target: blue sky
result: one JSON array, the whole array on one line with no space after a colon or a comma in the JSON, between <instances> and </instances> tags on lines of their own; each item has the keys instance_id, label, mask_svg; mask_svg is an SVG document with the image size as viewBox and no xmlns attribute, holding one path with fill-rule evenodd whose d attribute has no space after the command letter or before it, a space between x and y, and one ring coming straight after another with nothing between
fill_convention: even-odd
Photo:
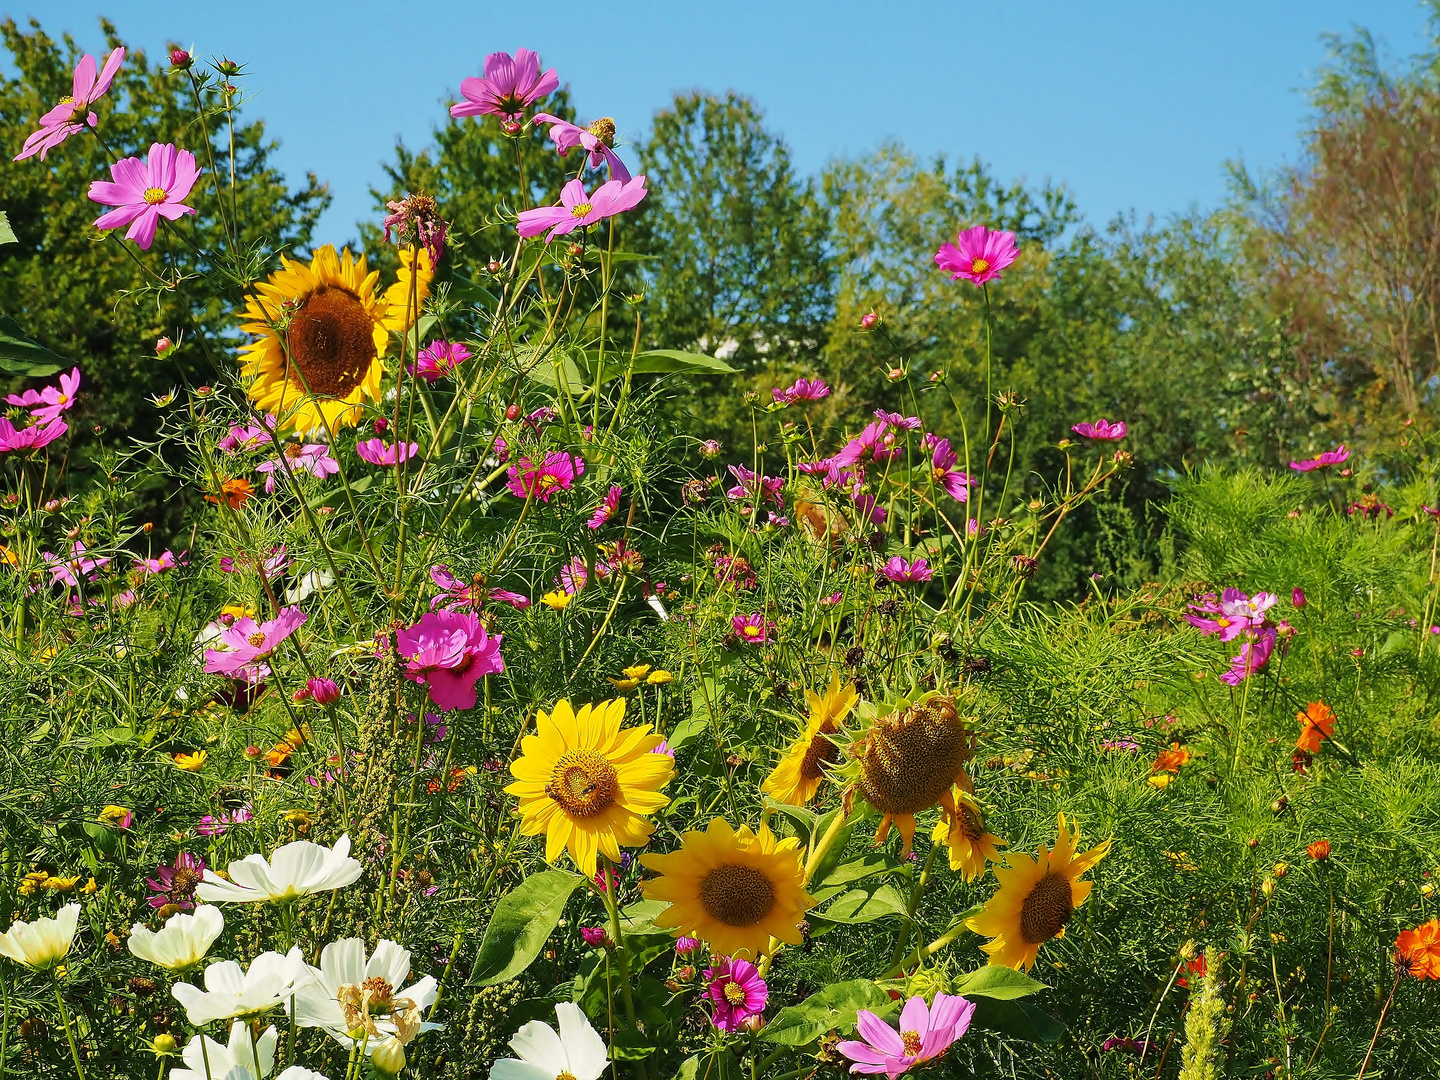
<instances>
[{"instance_id":1,"label":"blue sky","mask_svg":"<svg viewBox=\"0 0 1440 1080\"><path fill-rule=\"evenodd\" d=\"M1227 158L1265 170L1293 158L1308 110L1306 91L1325 54L1321 34L1367 26L1399 60L1425 49L1425 12L1414 0L1207 0L1203 3L1111 2L863 3L852 0L712 3L392 2L129 0L0 0L0 8L21 20L34 13L50 33L71 32L91 52L100 46L97 15L107 13L128 41L157 57L168 40L247 64L254 111L282 143L278 164L297 181L310 169L330 184L336 200L317 239L344 241L359 218L373 216L368 192L398 138L423 146L464 76L480 72L485 53L530 46L569 83L581 116L613 115L623 136L642 137L653 112L680 89L735 90L755 98L804 171L818 171L832 157L859 154L895 138L923 155L980 156L1000 178L1063 182L1092 223L1128 210L1160 218L1223 200Z\"/></svg>"}]
</instances>

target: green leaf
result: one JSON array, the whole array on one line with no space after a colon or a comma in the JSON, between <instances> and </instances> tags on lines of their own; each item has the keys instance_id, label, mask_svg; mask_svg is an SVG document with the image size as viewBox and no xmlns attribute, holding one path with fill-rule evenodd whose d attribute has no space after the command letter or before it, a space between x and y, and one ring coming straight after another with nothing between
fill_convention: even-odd
<instances>
[{"instance_id":1,"label":"green leaf","mask_svg":"<svg viewBox=\"0 0 1440 1080\"><path fill-rule=\"evenodd\" d=\"M723 1051L695 1055L685 1060L673 1080L739 1080L742 1074L739 1064L731 1053Z\"/></svg>"},{"instance_id":2,"label":"green leaf","mask_svg":"<svg viewBox=\"0 0 1440 1080\"><path fill-rule=\"evenodd\" d=\"M18 240L9 223L7 214L3 211L0 211L0 245L11 243L17 243Z\"/></svg>"},{"instance_id":3,"label":"green leaf","mask_svg":"<svg viewBox=\"0 0 1440 1080\"><path fill-rule=\"evenodd\" d=\"M688 717L681 719L666 736L667 744L672 751L678 751L706 732L709 726L708 716L693 713Z\"/></svg>"},{"instance_id":4,"label":"green leaf","mask_svg":"<svg viewBox=\"0 0 1440 1080\"><path fill-rule=\"evenodd\" d=\"M833 923L856 924L872 922L889 916L904 916L906 912L906 900L896 887L888 882L883 882L868 889L854 889L843 894L823 912L812 912L809 917Z\"/></svg>"},{"instance_id":5,"label":"green leaf","mask_svg":"<svg viewBox=\"0 0 1440 1080\"><path fill-rule=\"evenodd\" d=\"M1066 1026L1033 1004L1017 1000L1001 1000L993 998L978 998L971 1025L980 1029L994 1031L1027 1041L1039 1043L1057 1043L1063 1038Z\"/></svg>"},{"instance_id":6,"label":"green leaf","mask_svg":"<svg viewBox=\"0 0 1440 1080\"><path fill-rule=\"evenodd\" d=\"M633 370L634 374L670 374L677 373L700 374L735 374L737 370L724 361L708 355L669 349L659 349L640 353L635 357Z\"/></svg>"},{"instance_id":7,"label":"green leaf","mask_svg":"<svg viewBox=\"0 0 1440 1080\"><path fill-rule=\"evenodd\" d=\"M53 375L68 363L64 358L29 339L17 323L11 317L3 316L0 320L0 369L12 374L39 377Z\"/></svg>"},{"instance_id":8,"label":"green leaf","mask_svg":"<svg viewBox=\"0 0 1440 1080\"><path fill-rule=\"evenodd\" d=\"M585 880L580 875L558 870L546 870L529 877L499 900L481 942L475 966L475 981L481 986L493 985L510 980L525 970L540 953L559 920L570 896Z\"/></svg>"},{"instance_id":9,"label":"green leaf","mask_svg":"<svg viewBox=\"0 0 1440 1080\"><path fill-rule=\"evenodd\" d=\"M1014 969L998 965L988 965L971 972L960 980L952 989L953 994L969 998L982 997L1003 1000L1009 1000L1024 997L1049 988L1045 985Z\"/></svg>"},{"instance_id":10,"label":"green leaf","mask_svg":"<svg viewBox=\"0 0 1440 1080\"><path fill-rule=\"evenodd\" d=\"M857 1012L862 1009L878 1011L891 1004L889 996L870 980L851 980L826 987L799 1004L781 1009L772 1022L763 1028L759 1037L764 1041L790 1046L803 1046L820 1039L827 1031L853 1028Z\"/></svg>"},{"instance_id":11,"label":"green leaf","mask_svg":"<svg viewBox=\"0 0 1440 1080\"><path fill-rule=\"evenodd\" d=\"M669 932L655 926L652 920L670 906L667 902L652 900L639 900L620 909L621 932L628 937L635 936L642 936L661 933L669 935Z\"/></svg>"},{"instance_id":12,"label":"green leaf","mask_svg":"<svg viewBox=\"0 0 1440 1080\"><path fill-rule=\"evenodd\" d=\"M887 853L880 851L870 851L856 858L839 863L822 878L815 882L816 887L827 887L850 884L875 876L900 871L904 865Z\"/></svg>"},{"instance_id":13,"label":"green leaf","mask_svg":"<svg viewBox=\"0 0 1440 1080\"><path fill-rule=\"evenodd\" d=\"M657 1048L652 1035L632 1030L620 1030L615 1033L613 1040L613 1059L625 1061L641 1060L653 1054Z\"/></svg>"}]
</instances>

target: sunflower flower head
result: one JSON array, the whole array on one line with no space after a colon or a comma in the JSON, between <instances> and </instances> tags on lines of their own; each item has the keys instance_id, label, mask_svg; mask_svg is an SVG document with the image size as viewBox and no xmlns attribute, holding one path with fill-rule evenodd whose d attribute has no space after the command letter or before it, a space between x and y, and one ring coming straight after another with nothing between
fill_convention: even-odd
<instances>
[{"instance_id":1,"label":"sunflower flower head","mask_svg":"<svg viewBox=\"0 0 1440 1080\"><path fill-rule=\"evenodd\" d=\"M949 850L949 860L952 871L960 872L965 881L977 881L984 873L989 863L1000 863L1003 859L997 849L1007 843L1004 839L985 830L982 810L974 796L958 785L951 793L956 809L955 815L942 817L935 825L932 835L933 843L946 845Z\"/></svg>"},{"instance_id":2,"label":"sunflower flower head","mask_svg":"<svg viewBox=\"0 0 1440 1080\"><path fill-rule=\"evenodd\" d=\"M843 722L859 700L854 682L841 685L838 675L833 675L824 695L807 690L808 717L804 728L762 785L762 792L779 802L801 807L815 796L827 769L841 761L840 747L831 737L839 732Z\"/></svg>"},{"instance_id":3,"label":"sunflower flower head","mask_svg":"<svg viewBox=\"0 0 1440 1080\"><path fill-rule=\"evenodd\" d=\"M668 755L650 753L663 739L647 725L624 729L625 699L609 700L575 709L563 698L550 713L539 712L535 733L521 740L522 756L510 765L515 781L504 790L518 798L521 834L546 836L546 861L552 863L567 849L576 866L589 877L595 877L599 853L615 863L621 862L621 846L644 846L655 826L645 816L667 805L670 800L658 791L673 777L674 761Z\"/></svg>"},{"instance_id":4,"label":"sunflower flower head","mask_svg":"<svg viewBox=\"0 0 1440 1080\"><path fill-rule=\"evenodd\" d=\"M663 876L642 882L644 897L670 905L654 919L655 925L672 929L673 933L705 940L716 954L759 956L768 950L770 938L795 945L803 941L799 923L815 901L804 889L803 851L796 837L779 840L763 825L757 834L744 825L738 831L717 816L705 831L686 831L678 852L642 855L641 864Z\"/></svg>"}]
</instances>

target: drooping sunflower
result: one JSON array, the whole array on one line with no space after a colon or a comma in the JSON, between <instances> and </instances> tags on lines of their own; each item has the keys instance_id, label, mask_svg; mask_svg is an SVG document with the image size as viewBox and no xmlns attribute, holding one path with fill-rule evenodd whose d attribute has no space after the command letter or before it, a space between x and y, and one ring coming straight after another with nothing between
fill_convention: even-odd
<instances>
[{"instance_id":1,"label":"drooping sunflower","mask_svg":"<svg viewBox=\"0 0 1440 1080\"><path fill-rule=\"evenodd\" d=\"M279 431L307 431L327 423L333 429L359 423L361 402L379 400L390 333L408 331L428 293L432 270L428 255L422 250L417 257L407 247L400 250L401 265L396 282L382 292L378 290L379 272L369 270L365 256L353 257L347 247L339 255L331 244L317 250L308 264L282 257L282 268L258 285L246 303L241 330L260 336L241 350L243 376L248 380L248 391L257 408L277 417ZM416 294L411 298L412 278Z\"/></svg>"},{"instance_id":2,"label":"drooping sunflower","mask_svg":"<svg viewBox=\"0 0 1440 1080\"><path fill-rule=\"evenodd\" d=\"M821 696L808 689L805 694L809 708L808 720L803 730L762 785L761 791L779 802L795 806L802 806L815 796L827 768L840 760L841 752L837 744L828 737L839 731L840 725L859 699L854 682L841 686L838 675L833 675L826 692Z\"/></svg>"},{"instance_id":3,"label":"drooping sunflower","mask_svg":"<svg viewBox=\"0 0 1440 1080\"><path fill-rule=\"evenodd\" d=\"M1006 844L1004 839L985 831L981 807L972 794L958 786L951 793L956 809L954 817L944 816L937 822L932 834L933 843L948 845L950 868L954 871L960 871L965 881L975 881L983 875L989 862L1000 863L1003 859L997 848Z\"/></svg>"},{"instance_id":4,"label":"drooping sunflower","mask_svg":"<svg viewBox=\"0 0 1440 1080\"><path fill-rule=\"evenodd\" d=\"M678 852L642 855L641 864L663 876L642 883L644 897L671 905L654 919L655 924L708 942L714 952L733 956L745 952L752 960L766 951L771 937L795 945L803 941L798 925L815 900L804 890L803 852L795 836L778 841L765 825L755 834L745 825L737 832L722 818L716 817L705 832L686 831Z\"/></svg>"},{"instance_id":5,"label":"drooping sunflower","mask_svg":"<svg viewBox=\"0 0 1440 1080\"><path fill-rule=\"evenodd\" d=\"M990 956L989 963L1027 971L1034 966L1040 945L1062 934L1075 909L1088 898L1094 883L1078 879L1110 852L1111 840L1079 855L1079 827L1072 834L1063 814L1058 817L1059 834L1053 851L1040 846L1036 858L1020 851L1008 854L1005 867L994 870L1000 886L979 914L967 919L965 925L975 933L993 939L980 947Z\"/></svg>"},{"instance_id":6,"label":"drooping sunflower","mask_svg":"<svg viewBox=\"0 0 1440 1080\"><path fill-rule=\"evenodd\" d=\"M636 847L646 843L655 826L644 816L666 806L670 799L658 792L674 774L673 757L650 752L664 740L647 725L621 730L626 701L618 699L583 706L578 713L562 698L550 713L538 712L536 734L526 736L521 742L522 756L510 765L515 781L504 790L518 798L522 835L546 835L546 861L552 863L567 849L579 870L594 878L599 854L619 863L621 846Z\"/></svg>"},{"instance_id":7,"label":"drooping sunflower","mask_svg":"<svg viewBox=\"0 0 1440 1080\"><path fill-rule=\"evenodd\" d=\"M903 703L878 718L846 749L847 808L858 796L884 815L875 835L877 844L884 841L892 824L900 830L903 839L902 857L909 856L916 827L915 815L938 804L952 822L957 812L951 792L954 785L973 791L973 785L964 767L974 754L975 735L968 721L958 714L956 698L931 692L908 704Z\"/></svg>"}]
</instances>

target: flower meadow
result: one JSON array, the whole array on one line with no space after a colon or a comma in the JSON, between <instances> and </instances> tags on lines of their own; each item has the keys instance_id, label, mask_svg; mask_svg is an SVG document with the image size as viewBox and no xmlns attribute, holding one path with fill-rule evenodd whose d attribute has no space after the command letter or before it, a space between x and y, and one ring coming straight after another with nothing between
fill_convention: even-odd
<instances>
[{"instance_id":1,"label":"flower meadow","mask_svg":"<svg viewBox=\"0 0 1440 1080\"><path fill-rule=\"evenodd\" d=\"M179 322L145 348L161 366L186 349L205 354L215 378L156 397L151 435L104 451L103 470L78 489L65 484L74 403L87 392L87 361L30 346L1 424L0 1077L340 1080L391 1076L512 1080L807 1080L812 1077L1421 1077L1440 1070L1440 719L1440 499L1432 437L1402 429L1403 467L1378 468L1341 444L1270 471L1197 469L1174 480L1164 578L1128 589L1096 577L1068 603L1041 602L1026 590L1070 520L1136 469L1123 416L1076 416L1070 429L1043 433L1058 466L1034 485L1014 464L1026 403L1000 380L991 334L1027 245L987 222L951 221L935 236L933 267L985 320L978 380L910 363L912 346L873 311L852 332L889 376L867 422L835 435L810 419L834 388L813 372L744 399L753 438L742 446L673 429L656 406L681 382L734 374L715 354L644 347L622 224L652 193L616 154L613 119L578 125L550 111L560 77L528 49L490 54L449 113L511 142L522 191L540 128L569 178L468 237L424 191L389 202L383 259L324 243L299 252L244 239L232 124L240 66L172 51L167 70L194 102L185 145L109 125L110 89L127 54L80 59L71 91L11 154L36 170L95 139L111 162L88 186L95 242L122 248L158 295L231 295L225 336ZM194 507L168 534L140 516L138 491L157 478ZM494 249L483 280L448 271L462 244ZM217 217L222 244L202 249L198 215ZM202 276L176 269L181 248L207 268Z\"/></svg>"}]
</instances>

